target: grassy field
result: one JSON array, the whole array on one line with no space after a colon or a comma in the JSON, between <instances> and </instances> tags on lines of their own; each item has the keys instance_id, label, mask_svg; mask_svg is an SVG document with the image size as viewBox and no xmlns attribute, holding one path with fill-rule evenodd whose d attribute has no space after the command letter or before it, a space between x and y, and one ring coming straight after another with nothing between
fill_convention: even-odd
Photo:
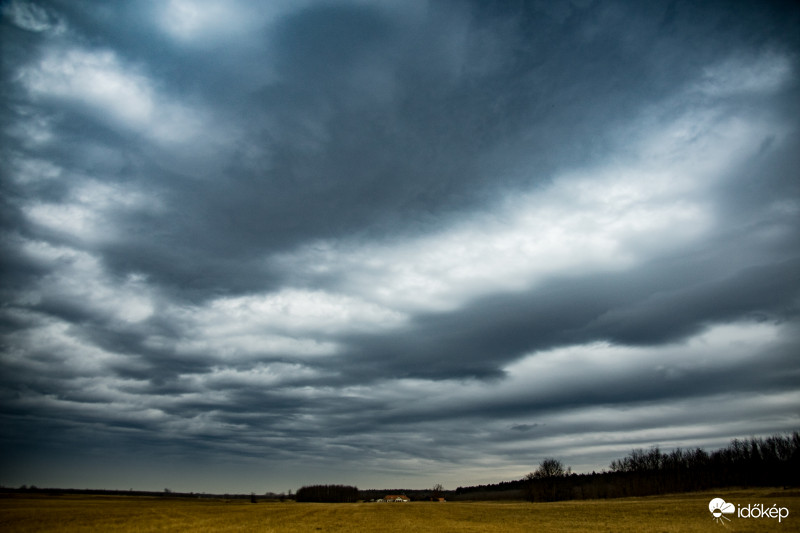
<instances>
[{"instance_id":1,"label":"grassy field","mask_svg":"<svg viewBox=\"0 0 800 533\"><path fill-rule=\"evenodd\" d=\"M629 532L800 531L800 492L777 489L729 490L655 497L546 503L492 502L315 504L287 502L265 502L253 504L246 500L222 501L136 497L68 496L51 497L17 495L0 498L0 531L7 532L200 532L275 532L298 533L363 531L392 533L592 531ZM776 504L789 509L790 515L780 523L772 518L749 519L733 517L724 526L715 524L707 504L714 496L739 505L763 503L765 508Z\"/></svg>"}]
</instances>

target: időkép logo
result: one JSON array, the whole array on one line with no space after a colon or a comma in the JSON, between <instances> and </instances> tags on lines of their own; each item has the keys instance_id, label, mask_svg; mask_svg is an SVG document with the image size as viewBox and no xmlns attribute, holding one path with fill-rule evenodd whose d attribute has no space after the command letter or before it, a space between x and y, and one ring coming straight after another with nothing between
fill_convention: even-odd
<instances>
[{"instance_id":1,"label":"id\u0151k\u00e9p logo","mask_svg":"<svg viewBox=\"0 0 800 533\"><path fill-rule=\"evenodd\" d=\"M788 507L778 507L776 503L771 506L766 506L763 504L749 504L745 506L737 506L732 503L726 502L721 498L715 498L710 501L708 506L714 521L723 525L731 520L727 514L737 518L752 519L777 519L779 523L790 515Z\"/></svg>"}]
</instances>

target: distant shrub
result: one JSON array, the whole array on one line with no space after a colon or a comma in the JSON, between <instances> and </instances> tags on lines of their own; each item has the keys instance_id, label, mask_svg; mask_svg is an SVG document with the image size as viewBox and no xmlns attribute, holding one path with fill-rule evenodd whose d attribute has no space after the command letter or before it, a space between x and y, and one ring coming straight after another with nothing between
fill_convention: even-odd
<instances>
[{"instance_id":1,"label":"distant shrub","mask_svg":"<svg viewBox=\"0 0 800 533\"><path fill-rule=\"evenodd\" d=\"M344 503L355 502L359 499L359 492L357 487L342 485L313 485L311 486L304 486L297 490L295 497L297 502Z\"/></svg>"}]
</instances>

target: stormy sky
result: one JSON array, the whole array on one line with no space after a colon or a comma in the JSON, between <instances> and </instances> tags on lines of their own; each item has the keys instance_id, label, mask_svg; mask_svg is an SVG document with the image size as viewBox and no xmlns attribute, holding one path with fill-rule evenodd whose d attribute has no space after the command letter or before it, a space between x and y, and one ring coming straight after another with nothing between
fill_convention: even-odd
<instances>
[{"instance_id":1,"label":"stormy sky","mask_svg":"<svg viewBox=\"0 0 800 533\"><path fill-rule=\"evenodd\" d=\"M800 9L794 2L430 1L421 0L248 2L243 0L39 1L2 2L0 112L2 304L0 311L0 484L189 491L285 491L309 483L347 483L363 488L457 486L521 478L549 455L581 472L600 470L635 447L722 447L732 439L800 429Z\"/></svg>"}]
</instances>

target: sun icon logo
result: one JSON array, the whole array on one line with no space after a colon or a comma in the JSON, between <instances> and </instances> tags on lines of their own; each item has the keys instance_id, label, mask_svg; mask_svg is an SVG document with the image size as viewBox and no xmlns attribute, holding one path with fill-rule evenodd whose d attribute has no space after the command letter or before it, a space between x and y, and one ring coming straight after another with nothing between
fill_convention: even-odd
<instances>
[{"instance_id":1,"label":"sun icon logo","mask_svg":"<svg viewBox=\"0 0 800 533\"><path fill-rule=\"evenodd\" d=\"M735 512L735 507L732 503L728 503L720 498L714 498L709 503L709 510L713 516L713 520L718 523L724 525L723 520L730 522L730 519L723 515L727 514L731 514Z\"/></svg>"}]
</instances>

